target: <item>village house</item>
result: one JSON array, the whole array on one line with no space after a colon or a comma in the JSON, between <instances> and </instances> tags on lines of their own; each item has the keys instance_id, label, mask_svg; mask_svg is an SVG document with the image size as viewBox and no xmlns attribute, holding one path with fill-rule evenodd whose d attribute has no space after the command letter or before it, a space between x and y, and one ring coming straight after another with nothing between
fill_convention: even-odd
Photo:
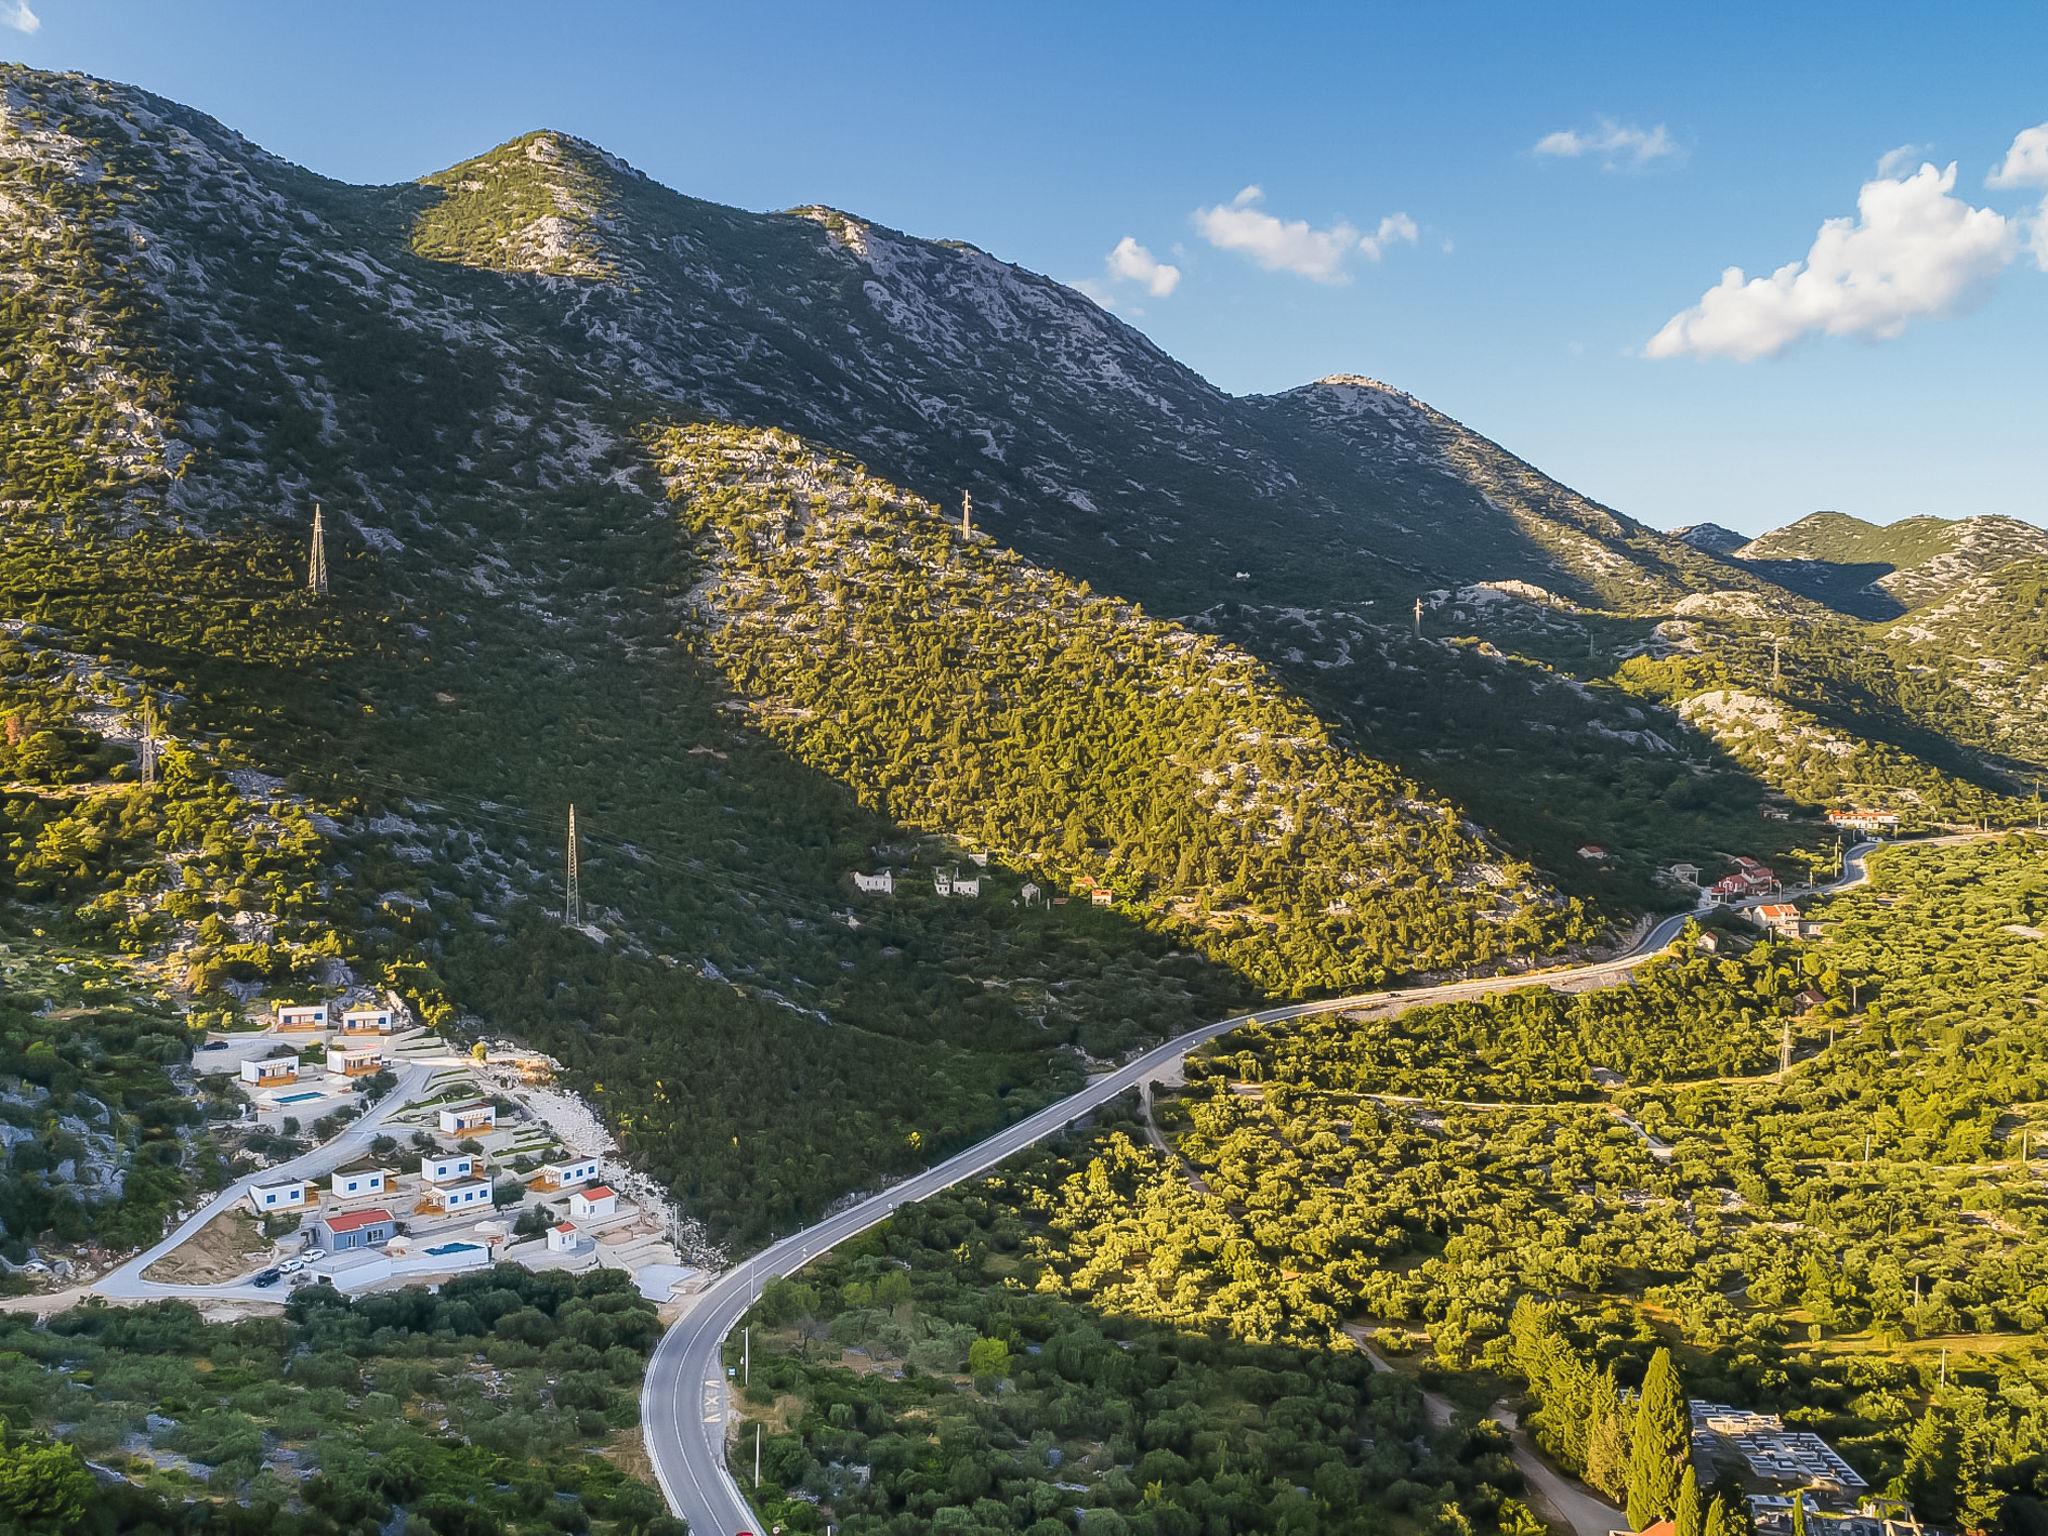
<instances>
[{"instance_id":1,"label":"village house","mask_svg":"<svg viewBox=\"0 0 2048 1536\"><path fill-rule=\"evenodd\" d=\"M490 1205L492 1197L492 1186L488 1179L475 1179L466 1181L432 1185L422 1192L422 1202L445 1213Z\"/></svg>"},{"instance_id":2,"label":"village house","mask_svg":"<svg viewBox=\"0 0 2048 1536\"><path fill-rule=\"evenodd\" d=\"M1669 866L1669 873L1675 880L1694 885L1700 884L1701 871L1698 865L1687 862L1680 862Z\"/></svg>"},{"instance_id":3,"label":"village house","mask_svg":"<svg viewBox=\"0 0 2048 1536\"><path fill-rule=\"evenodd\" d=\"M253 1209L260 1215L302 1209L312 1201L311 1185L305 1180L292 1179L271 1183L254 1182L249 1186L247 1197Z\"/></svg>"},{"instance_id":4,"label":"village house","mask_svg":"<svg viewBox=\"0 0 2048 1536\"><path fill-rule=\"evenodd\" d=\"M381 1070L386 1063L381 1047L375 1046L361 1046L329 1050L326 1060L329 1072L348 1078L372 1075Z\"/></svg>"},{"instance_id":5,"label":"village house","mask_svg":"<svg viewBox=\"0 0 2048 1536\"><path fill-rule=\"evenodd\" d=\"M585 1220L606 1218L616 1213L617 1194L607 1186L598 1185L571 1193L569 1201L571 1215Z\"/></svg>"},{"instance_id":6,"label":"village house","mask_svg":"<svg viewBox=\"0 0 2048 1536\"><path fill-rule=\"evenodd\" d=\"M362 1211L323 1217L314 1223L314 1239L316 1244L335 1254L377 1247L389 1242L395 1233L395 1221L388 1209L371 1208Z\"/></svg>"},{"instance_id":7,"label":"village house","mask_svg":"<svg viewBox=\"0 0 2048 1536\"><path fill-rule=\"evenodd\" d=\"M281 1031L311 1031L324 1030L328 1024L328 1006L323 1003L297 1005L277 1004L274 1015L275 1027Z\"/></svg>"},{"instance_id":8,"label":"village house","mask_svg":"<svg viewBox=\"0 0 2048 1536\"><path fill-rule=\"evenodd\" d=\"M542 1189L556 1191L592 1182L601 1176L600 1161L595 1157L571 1159L545 1165L541 1168L537 1184Z\"/></svg>"},{"instance_id":9,"label":"village house","mask_svg":"<svg viewBox=\"0 0 2048 1536\"><path fill-rule=\"evenodd\" d=\"M1751 908L1746 915L1757 927L1785 936L1797 936L1800 918L1798 906L1788 902L1766 902Z\"/></svg>"},{"instance_id":10,"label":"village house","mask_svg":"<svg viewBox=\"0 0 2048 1536\"><path fill-rule=\"evenodd\" d=\"M240 1077L243 1082L262 1087L286 1086L296 1083L299 1075L300 1059L296 1053L285 1053L258 1060L245 1060L240 1065Z\"/></svg>"},{"instance_id":11,"label":"village house","mask_svg":"<svg viewBox=\"0 0 2048 1536\"><path fill-rule=\"evenodd\" d=\"M351 1172L337 1171L330 1178L330 1193L337 1198L345 1199L383 1195L387 1189L389 1175L384 1169L368 1169Z\"/></svg>"},{"instance_id":12,"label":"village house","mask_svg":"<svg viewBox=\"0 0 2048 1536\"><path fill-rule=\"evenodd\" d=\"M479 1102L455 1107L444 1107L438 1111L439 1130L446 1135L456 1135L496 1129L496 1109L494 1104Z\"/></svg>"},{"instance_id":13,"label":"village house","mask_svg":"<svg viewBox=\"0 0 2048 1536\"><path fill-rule=\"evenodd\" d=\"M1112 906L1114 899L1113 892L1103 887L1097 887L1090 892L1090 899L1093 906L1101 908L1106 908Z\"/></svg>"},{"instance_id":14,"label":"village house","mask_svg":"<svg viewBox=\"0 0 2048 1536\"><path fill-rule=\"evenodd\" d=\"M1042 897L1042 890L1035 882L1026 882L1022 887L1019 894L1020 903L1026 907L1032 907L1040 904Z\"/></svg>"},{"instance_id":15,"label":"village house","mask_svg":"<svg viewBox=\"0 0 2048 1536\"><path fill-rule=\"evenodd\" d=\"M348 1009L343 1013L341 1029L344 1034L390 1034L395 1026L395 1017L391 1008L363 1005Z\"/></svg>"},{"instance_id":16,"label":"village house","mask_svg":"<svg viewBox=\"0 0 2048 1536\"><path fill-rule=\"evenodd\" d=\"M576 1252L582 1244L578 1228L572 1223L564 1221L551 1227L547 1234L547 1247L550 1252L566 1254Z\"/></svg>"},{"instance_id":17,"label":"village house","mask_svg":"<svg viewBox=\"0 0 2048 1536\"><path fill-rule=\"evenodd\" d=\"M934 870L933 876L935 893L941 897L978 898L981 888L981 876L961 877L956 870Z\"/></svg>"},{"instance_id":18,"label":"village house","mask_svg":"<svg viewBox=\"0 0 2048 1536\"><path fill-rule=\"evenodd\" d=\"M986 850L970 852L969 858L978 868L985 868L989 861L990 855Z\"/></svg>"},{"instance_id":19,"label":"village house","mask_svg":"<svg viewBox=\"0 0 2048 1536\"><path fill-rule=\"evenodd\" d=\"M426 1183L436 1185L448 1184L469 1178L478 1170L479 1160L470 1154L459 1153L446 1155L422 1157L419 1177Z\"/></svg>"},{"instance_id":20,"label":"village house","mask_svg":"<svg viewBox=\"0 0 2048 1536\"><path fill-rule=\"evenodd\" d=\"M1828 823L1835 827L1871 833L1896 831L1900 825L1901 819L1897 813L1859 809L1855 810L1830 810L1827 814Z\"/></svg>"},{"instance_id":21,"label":"village house","mask_svg":"<svg viewBox=\"0 0 2048 1536\"><path fill-rule=\"evenodd\" d=\"M874 894L893 895L895 890L894 873L886 871L871 875L854 870L852 877L857 889L862 892Z\"/></svg>"},{"instance_id":22,"label":"village house","mask_svg":"<svg viewBox=\"0 0 2048 1536\"><path fill-rule=\"evenodd\" d=\"M1587 844L1578 848L1577 855L1583 860L1594 862L1604 862L1611 857L1609 851L1604 846L1596 844Z\"/></svg>"}]
</instances>

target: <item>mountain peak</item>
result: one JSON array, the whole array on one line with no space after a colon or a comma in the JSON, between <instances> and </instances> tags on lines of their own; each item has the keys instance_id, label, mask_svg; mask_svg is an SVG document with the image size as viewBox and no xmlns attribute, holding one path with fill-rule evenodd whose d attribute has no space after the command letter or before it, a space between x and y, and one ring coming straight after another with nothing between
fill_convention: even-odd
<instances>
[{"instance_id":1,"label":"mountain peak","mask_svg":"<svg viewBox=\"0 0 2048 1536\"><path fill-rule=\"evenodd\" d=\"M520 136L446 170L420 179L422 185L439 190L443 198L420 215L413 228L413 250L430 258L497 271L589 281L616 281L619 269L603 238L617 211L616 178L644 179L631 166L592 143L555 129L539 129Z\"/></svg>"}]
</instances>

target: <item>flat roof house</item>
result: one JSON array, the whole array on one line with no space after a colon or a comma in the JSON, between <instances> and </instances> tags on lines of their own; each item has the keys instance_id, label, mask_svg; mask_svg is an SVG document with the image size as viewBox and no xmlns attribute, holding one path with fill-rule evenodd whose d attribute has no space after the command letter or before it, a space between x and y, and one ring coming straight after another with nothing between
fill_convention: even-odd
<instances>
[{"instance_id":1,"label":"flat roof house","mask_svg":"<svg viewBox=\"0 0 2048 1536\"><path fill-rule=\"evenodd\" d=\"M265 1087L287 1085L297 1082L299 1072L299 1056L295 1053L287 1053L258 1060L245 1060L240 1065L240 1077L243 1082Z\"/></svg>"},{"instance_id":2,"label":"flat roof house","mask_svg":"<svg viewBox=\"0 0 2048 1536\"><path fill-rule=\"evenodd\" d=\"M439 1128L443 1134L454 1135L473 1131L494 1129L496 1124L496 1107L488 1102L439 1109Z\"/></svg>"},{"instance_id":3,"label":"flat roof house","mask_svg":"<svg viewBox=\"0 0 2048 1536\"><path fill-rule=\"evenodd\" d=\"M560 1190L592 1182L601 1176L600 1160L596 1158L581 1158L561 1161L543 1166L538 1181L541 1187L550 1190Z\"/></svg>"},{"instance_id":4,"label":"flat roof house","mask_svg":"<svg viewBox=\"0 0 2048 1536\"><path fill-rule=\"evenodd\" d=\"M325 1217L315 1222L315 1242L336 1254L362 1249L378 1247L389 1241L396 1231L391 1212L382 1208L371 1209Z\"/></svg>"},{"instance_id":5,"label":"flat roof house","mask_svg":"<svg viewBox=\"0 0 2048 1536\"><path fill-rule=\"evenodd\" d=\"M433 1186L424 1191L422 1198L431 1205L445 1212L450 1212L490 1205L492 1196L492 1185L486 1178Z\"/></svg>"},{"instance_id":6,"label":"flat roof house","mask_svg":"<svg viewBox=\"0 0 2048 1536\"><path fill-rule=\"evenodd\" d=\"M247 1197L253 1210L260 1214L269 1214L301 1209L311 1202L311 1186L304 1180L291 1179L272 1183L252 1183L248 1188Z\"/></svg>"},{"instance_id":7,"label":"flat roof house","mask_svg":"<svg viewBox=\"0 0 2048 1536\"><path fill-rule=\"evenodd\" d=\"M346 1199L382 1195L387 1191L389 1174L381 1168L351 1172L336 1172L330 1178L330 1193L337 1198Z\"/></svg>"},{"instance_id":8,"label":"flat roof house","mask_svg":"<svg viewBox=\"0 0 2048 1536\"><path fill-rule=\"evenodd\" d=\"M425 1183L436 1185L448 1184L472 1178L477 1171L477 1159L470 1153L424 1156L421 1161L420 1176Z\"/></svg>"},{"instance_id":9,"label":"flat roof house","mask_svg":"<svg viewBox=\"0 0 2048 1536\"><path fill-rule=\"evenodd\" d=\"M615 1192L606 1186L601 1185L573 1192L569 1201L571 1216L586 1219L600 1219L615 1214L617 1197Z\"/></svg>"},{"instance_id":10,"label":"flat roof house","mask_svg":"<svg viewBox=\"0 0 2048 1536\"><path fill-rule=\"evenodd\" d=\"M341 1026L343 1034L388 1034L395 1028L395 1015L389 1007L367 1006L352 1007L343 1013Z\"/></svg>"},{"instance_id":11,"label":"flat roof house","mask_svg":"<svg viewBox=\"0 0 2048 1536\"><path fill-rule=\"evenodd\" d=\"M330 1050L326 1059L329 1071L348 1078L373 1075L384 1067L385 1059L381 1047L375 1045Z\"/></svg>"},{"instance_id":12,"label":"flat roof house","mask_svg":"<svg viewBox=\"0 0 2048 1536\"><path fill-rule=\"evenodd\" d=\"M328 1008L325 1003L317 1004L277 1004L274 1015L275 1027L282 1031L324 1030L328 1024Z\"/></svg>"}]
</instances>

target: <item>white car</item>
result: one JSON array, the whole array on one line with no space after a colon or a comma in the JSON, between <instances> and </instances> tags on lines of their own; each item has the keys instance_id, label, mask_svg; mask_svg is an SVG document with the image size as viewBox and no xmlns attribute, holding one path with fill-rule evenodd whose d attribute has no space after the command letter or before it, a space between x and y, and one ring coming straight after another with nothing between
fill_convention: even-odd
<instances>
[{"instance_id":1,"label":"white car","mask_svg":"<svg viewBox=\"0 0 2048 1536\"><path fill-rule=\"evenodd\" d=\"M282 1273L288 1275L295 1274L306 1267L304 1258L292 1258L284 1261L279 1267Z\"/></svg>"},{"instance_id":2,"label":"white car","mask_svg":"<svg viewBox=\"0 0 2048 1536\"><path fill-rule=\"evenodd\" d=\"M328 1256L324 1249L314 1247L303 1251L299 1257L303 1261L308 1263L322 1259Z\"/></svg>"}]
</instances>

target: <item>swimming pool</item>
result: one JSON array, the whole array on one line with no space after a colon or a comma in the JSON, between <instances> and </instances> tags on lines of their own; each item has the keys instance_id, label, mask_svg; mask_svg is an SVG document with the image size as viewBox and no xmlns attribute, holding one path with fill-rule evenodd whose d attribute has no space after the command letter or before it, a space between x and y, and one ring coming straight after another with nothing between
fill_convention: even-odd
<instances>
[{"instance_id":1,"label":"swimming pool","mask_svg":"<svg viewBox=\"0 0 2048 1536\"><path fill-rule=\"evenodd\" d=\"M454 1242L428 1248L424 1252L431 1256L446 1256L455 1253L477 1251L480 1245L464 1242Z\"/></svg>"},{"instance_id":2,"label":"swimming pool","mask_svg":"<svg viewBox=\"0 0 2048 1536\"><path fill-rule=\"evenodd\" d=\"M280 1105L294 1104L321 1099L324 1095L317 1091L307 1091L277 1098L274 1102Z\"/></svg>"}]
</instances>

